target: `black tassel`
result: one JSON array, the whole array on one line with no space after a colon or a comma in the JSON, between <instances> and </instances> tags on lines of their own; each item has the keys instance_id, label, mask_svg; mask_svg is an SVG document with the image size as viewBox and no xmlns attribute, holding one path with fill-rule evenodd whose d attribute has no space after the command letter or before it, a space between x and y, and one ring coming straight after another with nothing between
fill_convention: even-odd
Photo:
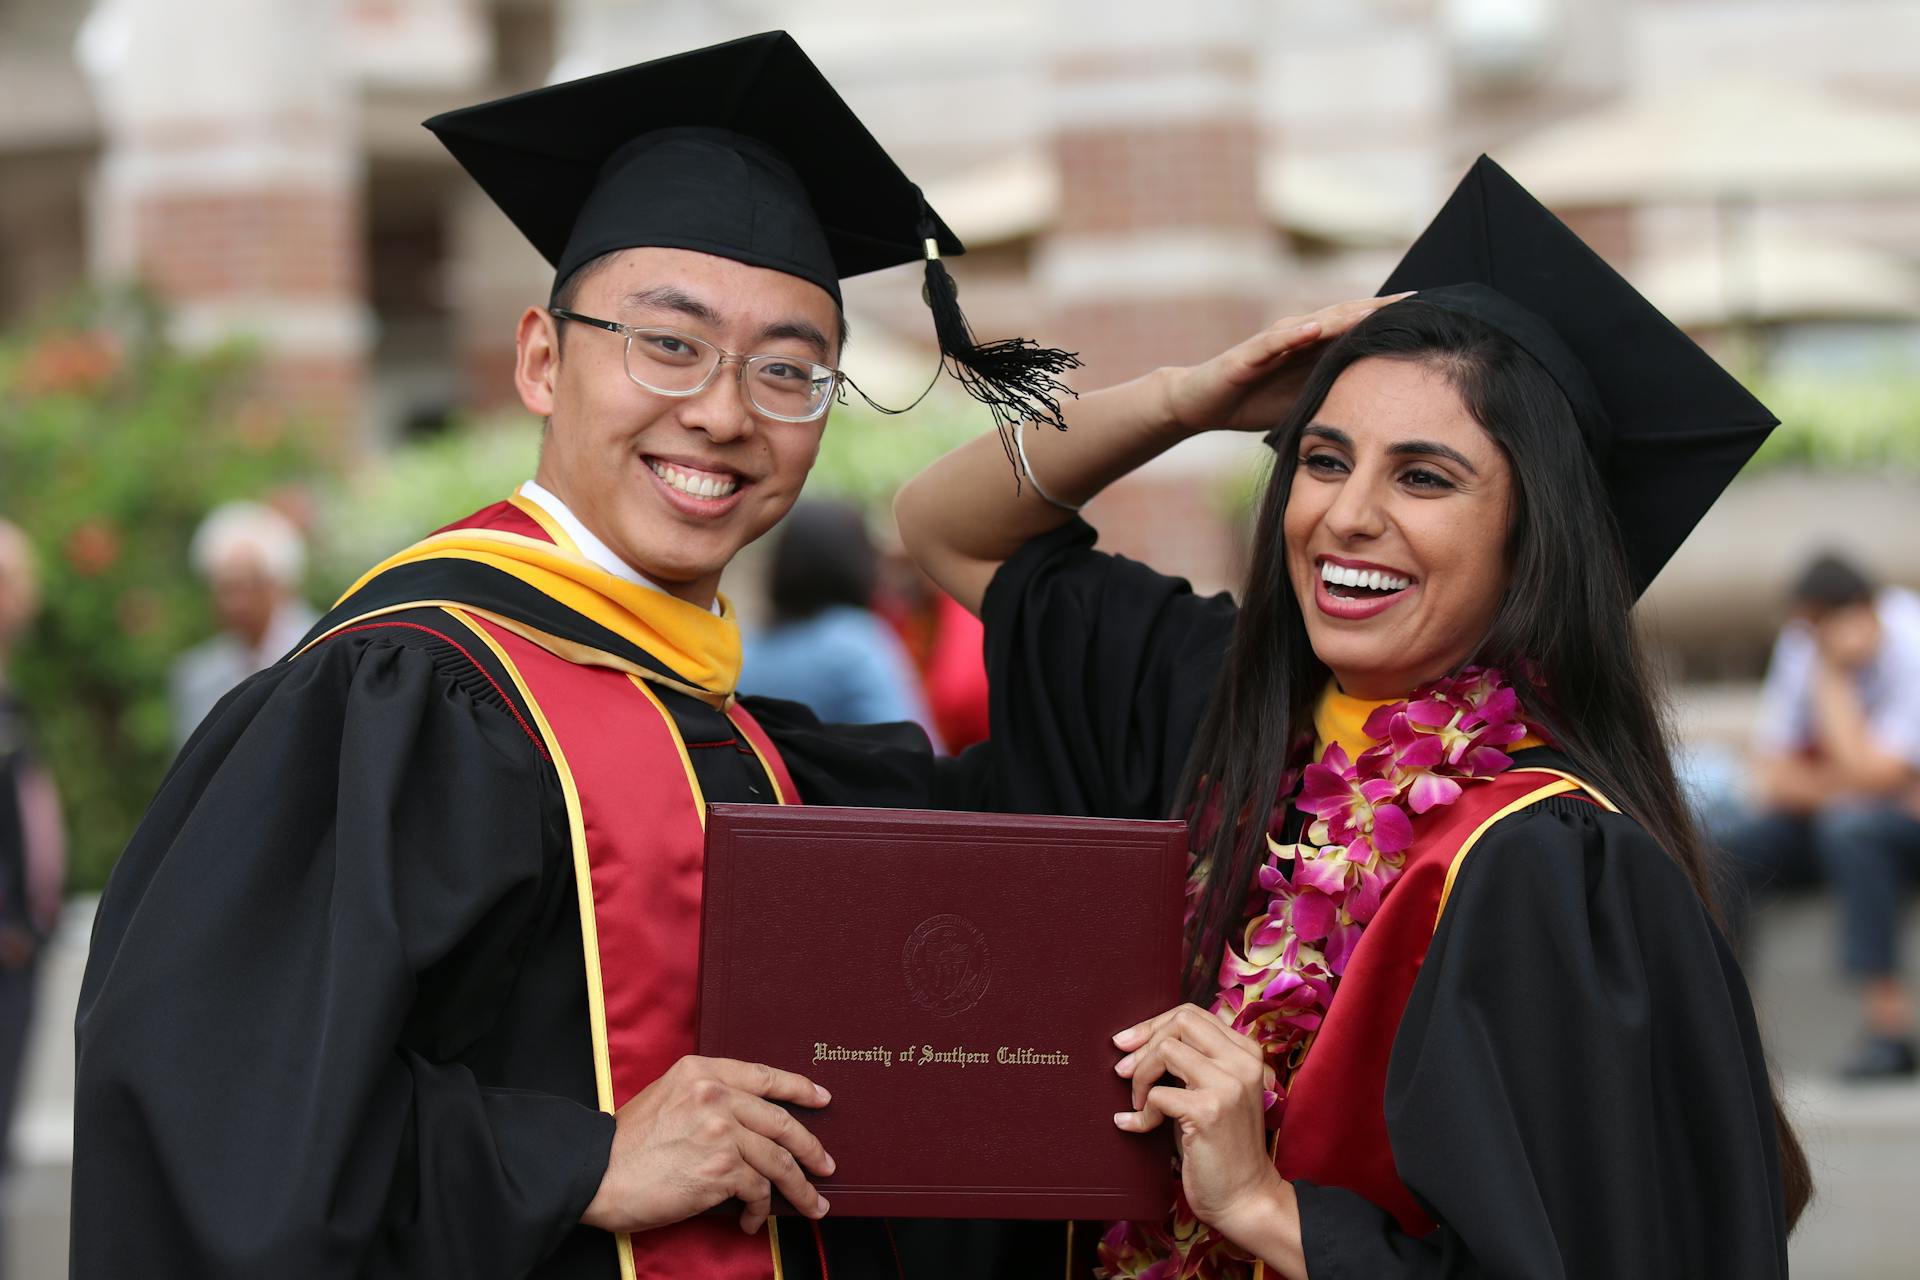
<instances>
[{"instance_id":1,"label":"black tassel","mask_svg":"<svg viewBox=\"0 0 1920 1280\"><path fill-rule=\"evenodd\" d=\"M1024 422L1046 423L1065 431L1059 397L1078 395L1058 377L1082 364L1076 352L1041 347L1031 339L1012 338L979 345L959 304L957 286L938 255L937 226L922 196L920 200L920 231L926 251L924 300L933 314L939 351L949 372L975 399L988 406L1019 486L1020 474L1014 434Z\"/></svg>"}]
</instances>

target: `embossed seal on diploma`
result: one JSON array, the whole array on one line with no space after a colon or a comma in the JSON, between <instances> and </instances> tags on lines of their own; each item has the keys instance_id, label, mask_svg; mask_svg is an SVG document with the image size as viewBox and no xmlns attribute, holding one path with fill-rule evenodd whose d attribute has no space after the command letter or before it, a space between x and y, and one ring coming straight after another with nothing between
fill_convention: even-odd
<instances>
[{"instance_id":1,"label":"embossed seal on diploma","mask_svg":"<svg viewBox=\"0 0 1920 1280\"><path fill-rule=\"evenodd\" d=\"M922 922L909 937L902 954L904 976L915 1006L941 1016L955 1016L973 1007L986 992L990 980L989 955L986 938L974 924L963 916L948 913L934 916Z\"/></svg>"}]
</instances>

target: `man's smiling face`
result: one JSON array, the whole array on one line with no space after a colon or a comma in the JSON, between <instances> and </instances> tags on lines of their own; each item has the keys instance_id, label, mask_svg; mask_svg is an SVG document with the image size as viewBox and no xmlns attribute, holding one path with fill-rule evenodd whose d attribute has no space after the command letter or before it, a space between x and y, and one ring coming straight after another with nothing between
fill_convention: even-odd
<instances>
[{"instance_id":1,"label":"man's smiling face","mask_svg":"<svg viewBox=\"0 0 1920 1280\"><path fill-rule=\"evenodd\" d=\"M686 397L661 396L627 377L622 335L569 321L563 343L555 320L542 308L529 308L519 323L516 386L527 409L551 421L536 478L622 559L653 581L692 603L708 605L732 556L771 528L795 503L817 455L826 417L799 424L759 415L743 394L734 363L723 365L704 391ZM569 306L579 313L624 324L673 328L740 355L781 354L824 365L838 363L840 319L834 300L819 286L787 274L693 251L648 247L623 250L590 267Z\"/></svg>"}]
</instances>

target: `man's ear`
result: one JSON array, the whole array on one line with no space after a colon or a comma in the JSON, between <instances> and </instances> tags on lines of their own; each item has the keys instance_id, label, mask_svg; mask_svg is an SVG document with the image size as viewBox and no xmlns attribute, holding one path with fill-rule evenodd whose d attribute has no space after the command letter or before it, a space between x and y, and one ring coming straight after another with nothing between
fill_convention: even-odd
<instances>
[{"instance_id":1,"label":"man's ear","mask_svg":"<svg viewBox=\"0 0 1920 1280\"><path fill-rule=\"evenodd\" d=\"M550 418L554 411L554 392L560 357L558 323L545 308L529 307L523 313L517 326L516 343L515 387L523 406L535 416Z\"/></svg>"}]
</instances>

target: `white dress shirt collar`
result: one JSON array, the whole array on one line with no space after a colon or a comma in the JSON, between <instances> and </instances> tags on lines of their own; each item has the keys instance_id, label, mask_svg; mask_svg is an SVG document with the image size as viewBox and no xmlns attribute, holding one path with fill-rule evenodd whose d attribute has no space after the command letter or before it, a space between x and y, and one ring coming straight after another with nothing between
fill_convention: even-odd
<instances>
[{"instance_id":1,"label":"white dress shirt collar","mask_svg":"<svg viewBox=\"0 0 1920 1280\"><path fill-rule=\"evenodd\" d=\"M597 567L622 580L666 594L672 594L636 570L587 528L561 499L536 481L531 479L520 485L519 493L540 507L555 520L573 541L584 558ZM711 608L717 614L722 612L717 598Z\"/></svg>"}]
</instances>

